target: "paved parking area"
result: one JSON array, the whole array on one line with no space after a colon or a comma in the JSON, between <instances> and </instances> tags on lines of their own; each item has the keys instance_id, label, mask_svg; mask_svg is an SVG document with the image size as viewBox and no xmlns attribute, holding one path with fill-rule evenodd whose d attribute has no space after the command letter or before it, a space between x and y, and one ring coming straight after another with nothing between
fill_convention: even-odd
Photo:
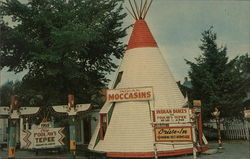
<instances>
[{"instance_id":1,"label":"paved parking area","mask_svg":"<svg viewBox=\"0 0 250 159\"><path fill-rule=\"evenodd\" d=\"M198 155L197 159L250 159L250 143L246 141L227 141L223 143L223 149L218 150L217 152L210 155L202 154ZM16 155L16 159L69 159L71 154L67 153L60 153L56 152L44 153L39 153L37 157L34 152L30 151L25 151L17 150ZM193 157L191 154L189 155L178 156L172 157L163 157L160 159L192 159ZM0 150L0 159L5 159L7 158L7 154L6 149L4 150ZM210 142L209 144L210 150L216 150L218 144L214 142ZM78 159L87 159L90 158L86 156L82 153L75 158ZM99 157L93 157L92 155L91 159L99 159Z\"/></svg>"},{"instance_id":2,"label":"paved parking area","mask_svg":"<svg viewBox=\"0 0 250 159\"><path fill-rule=\"evenodd\" d=\"M206 154L201 154L197 156L197 159L250 159L250 143L247 141L227 141L223 143L223 148L218 150L216 153L208 155ZM191 155L187 155L189 156L182 156L170 157L166 157L166 159L191 159L194 157ZM214 142L209 142L210 151L211 149L216 151L218 145Z\"/></svg>"}]
</instances>

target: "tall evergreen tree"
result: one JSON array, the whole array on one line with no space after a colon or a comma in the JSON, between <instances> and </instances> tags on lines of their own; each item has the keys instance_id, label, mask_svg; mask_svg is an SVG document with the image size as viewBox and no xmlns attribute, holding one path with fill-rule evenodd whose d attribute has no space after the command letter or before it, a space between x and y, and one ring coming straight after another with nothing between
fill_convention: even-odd
<instances>
[{"instance_id":1,"label":"tall evergreen tree","mask_svg":"<svg viewBox=\"0 0 250 159\"><path fill-rule=\"evenodd\" d=\"M124 51L124 44L119 40L126 35L126 28L122 27L123 21L122 21L126 14L122 12L122 0L40 0L31 0L26 3L21 3L17 0L8 0L5 2L1 2L1 16L8 16L12 18L13 26L2 20L0 25L1 27L0 60L0 70L4 67L8 67L9 71L20 72L28 68L28 73L23 77L23 89L31 89L41 95L45 105L65 103L67 94L72 93L76 95L77 102L90 102L92 94L95 94L106 85L108 80L105 76L117 67L111 60L115 58L122 58Z\"/></svg>"},{"instance_id":2,"label":"tall evergreen tree","mask_svg":"<svg viewBox=\"0 0 250 159\"><path fill-rule=\"evenodd\" d=\"M212 118L211 113L216 106L221 112L221 117L226 118L235 118L240 117L243 109L243 99L245 96L245 92L241 90L242 85L244 81L241 72L236 69L235 65L237 58L230 61L227 56L227 48L223 46L218 48L216 41L217 37L212 28L205 30L202 34L202 36L200 48L202 53L198 58L195 58L195 62L193 62L186 60L187 63L190 67L189 76L191 80L193 87L192 99L200 99L202 102L202 114L204 119L208 119Z\"/></svg>"},{"instance_id":3,"label":"tall evergreen tree","mask_svg":"<svg viewBox=\"0 0 250 159\"><path fill-rule=\"evenodd\" d=\"M241 87L241 91L243 91L247 92L248 95L247 96L244 100L244 106L246 109L250 109L250 59L249 54L244 54L246 55L239 56L239 57L236 62L235 69L236 69L242 74L241 76L243 77L244 81Z\"/></svg>"}]
</instances>

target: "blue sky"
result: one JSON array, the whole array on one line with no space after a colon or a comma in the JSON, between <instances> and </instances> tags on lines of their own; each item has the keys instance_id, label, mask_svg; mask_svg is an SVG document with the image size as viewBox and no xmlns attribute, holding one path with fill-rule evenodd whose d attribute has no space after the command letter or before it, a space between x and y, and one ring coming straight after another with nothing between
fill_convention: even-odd
<instances>
[{"instance_id":1,"label":"blue sky","mask_svg":"<svg viewBox=\"0 0 250 159\"><path fill-rule=\"evenodd\" d=\"M228 49L228 56L231 58L250 52L250 0L241 1L243 0L154 0L146 18L146 19L151 31L155 38L163 55L169 66L176 80L176 81L183 80L189 69L184 60L185 59L193 61L193 59L201 54L199 48L201 36L201 32L210 27L211 25L214 26L214 30L217 34L218 40L217 39L219 45L226 45ZM8 73L4 69L1 73L1 79L0 83L2 84L9 80L13 80L22 79L23 73L15 75L14 73ZM135 22L129 14L124 21L126 26ZM131 30L130 29L127 37L123 39L125 43L127 43ZM127 1L125 5L128 5ZM108 77L113 77L113 75Z\"/></svg>"}]
</instances>

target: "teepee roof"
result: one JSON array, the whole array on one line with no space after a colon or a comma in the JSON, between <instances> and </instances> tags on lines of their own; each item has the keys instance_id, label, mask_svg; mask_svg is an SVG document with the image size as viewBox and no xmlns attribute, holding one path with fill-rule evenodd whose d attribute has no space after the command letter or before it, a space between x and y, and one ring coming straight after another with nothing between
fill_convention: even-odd
<instances>
[{"instance_id":1,"label":"teepee roof","mask_svg":"<svg viewBox=\"0 0 250 159\"><path fill-rule=\"evenodd\" d=\"M137 20L134 25L134 28L129 41L128 44L127 50L135 48L144 47L157 47L157 44L153 36L150 31L146 22L144 21L146 20L139 19L141 20Z\"/></svg>"}]
</instances>

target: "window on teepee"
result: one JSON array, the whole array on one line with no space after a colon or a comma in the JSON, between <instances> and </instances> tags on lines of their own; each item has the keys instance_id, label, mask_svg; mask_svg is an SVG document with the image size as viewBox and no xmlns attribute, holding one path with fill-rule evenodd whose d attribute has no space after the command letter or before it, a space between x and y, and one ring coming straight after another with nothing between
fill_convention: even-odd
<instances>
[{"instance_id":1,"label":"window on teepee","mask_svg":"<svg viewBox=\"0 0 250 159\"><path fill-rule=\"evenodd\" d=\"M120 82L122 78L123 72L124 71L120 71L116 79L114 86L115 89Z\"/></svg>"},{"instance_id":2,"label":"window on teepee","mask_svg":"<svg viewBox=\"0 0 250 159\"><path fill-rule=\"evenodd\" d=\"M107 128L108 124L108 122L107 113L103 114L100 114L100 139L103 140L106 133Z\"/></svg>"}]
</instances>

